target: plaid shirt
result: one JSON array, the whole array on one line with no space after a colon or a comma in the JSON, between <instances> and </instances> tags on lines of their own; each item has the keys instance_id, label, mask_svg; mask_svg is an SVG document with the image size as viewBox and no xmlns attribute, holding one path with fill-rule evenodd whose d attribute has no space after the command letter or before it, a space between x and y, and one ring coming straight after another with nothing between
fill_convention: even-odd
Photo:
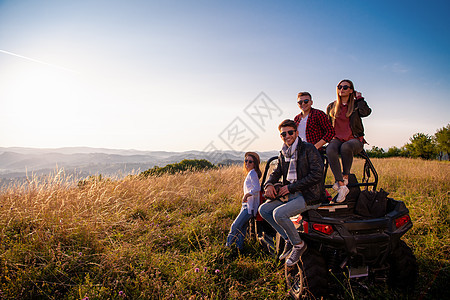
<instances>
[{"instance_id":1,"label":"plaid shirt","mask_svg":"<svg viewBox=\"0 0 450 300\"><path fill-rule=\"evenodd\" d=\"M329 119L323 111L317 109L311 108L308 118L306 128L306 138L308 143L315 144L322 139L326 142L328 142L334 137L335 133L334 128L333 128ZM297 126L299 125L301 118L301 114L298 114L294 119Z\"/></svg>"}]
</instances>

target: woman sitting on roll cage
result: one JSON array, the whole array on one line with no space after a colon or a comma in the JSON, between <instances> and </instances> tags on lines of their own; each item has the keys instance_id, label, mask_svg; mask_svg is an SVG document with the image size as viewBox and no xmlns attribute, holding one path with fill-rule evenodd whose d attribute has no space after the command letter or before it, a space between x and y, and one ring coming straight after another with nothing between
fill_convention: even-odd
<instances>
[{"instance_id":1,"label":"woman sitting on roll cage","mask_svg":"<svg viewBox=\"0 0 450 300\"><path fill-rule=\"evenodd\" d=\"M353 160L353 156L359 153L363 150L363 146L366 142L364 138L364 129L361 118L370 115L371 110L360 92L356 91L351 80L345 79L340 81L336 88L337 96L337 100L329 104L327 108L327 114L335 130L335 136L329 143L326 149L329 164L335 179L334 189L339 192L335 202L343 202L349 192L347 185L351 167ZM339 154L341 155L342 163L342 170L339 161Z\"/></svg>"}]
</instances>

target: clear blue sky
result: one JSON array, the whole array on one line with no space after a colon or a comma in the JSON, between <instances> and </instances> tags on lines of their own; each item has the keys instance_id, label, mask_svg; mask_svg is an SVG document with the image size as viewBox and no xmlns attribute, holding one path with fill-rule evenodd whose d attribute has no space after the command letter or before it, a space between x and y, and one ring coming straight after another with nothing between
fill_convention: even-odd
<instances>
[{"instance_id":1,"label":"clear blue sky","mask_svg":"<svg viewBox=\"0 0 450 300\"><path fill-rule=\"evenodd\" d=\"M21 1L0 1L0 147L32 147L47 148L82 146L127 149L180 151L193 150L278 150L281 144L277 130L278 123L299 113L295 98L299 91L308 91L313 95L314 107L324 110L336 96L335 86L341 79L350 78L374 111L364 122L369 150L372 146L385 147L404 145L414 133L421 132L432 135L450 122L450 40L449 1L188 1Z\"/></svg>"}]
</instances>

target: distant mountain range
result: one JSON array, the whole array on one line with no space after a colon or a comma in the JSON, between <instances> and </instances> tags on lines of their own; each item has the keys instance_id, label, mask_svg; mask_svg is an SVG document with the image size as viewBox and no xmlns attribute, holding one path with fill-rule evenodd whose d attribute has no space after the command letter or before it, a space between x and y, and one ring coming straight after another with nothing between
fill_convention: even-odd
<instances>
[{"instance_id":1,"label":"distant mountain range","mask_svg":"<svg viewBox=\"0 0 450 300\"><path fill-rule=\"evenodd\" d=\"M164 166L168 164L182 161L184 159L206 159L215 164L226 162L227 163L242 163L244 152L225 151L207 152L197 151L177 152L155 151L122 150L84 147L57 148L53 149L27 148L14 147L10 148L4 148L0 147L0 178L4 181L34 175L38 176L51 174L58 170L64 169L66 174L76 174L78 178L92 175L115 176L122 176L130 174L135 174L146 170L155 166ZM267 152L260 152L261 160L266 160L271 157L277 155L277 151L269 151Z\"/></svg>"}]
</instances>

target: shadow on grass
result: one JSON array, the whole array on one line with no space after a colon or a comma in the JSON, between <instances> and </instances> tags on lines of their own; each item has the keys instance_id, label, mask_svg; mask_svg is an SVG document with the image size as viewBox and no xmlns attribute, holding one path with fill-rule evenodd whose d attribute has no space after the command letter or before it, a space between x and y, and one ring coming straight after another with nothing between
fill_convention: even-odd
<instances>
[{"instance_id":1,"label":"shadow on grass","mask_svg":"<svg viewBox=\"0 0 450 300\"><path fill-rule=\"evenodd\" d=\"M415 295L417 299L425 300L440 299L450 299L450 288L449 284L450 280L450 261L440 261L432 259L423 259L418 261L419 265L419 277L416 291Z\"/></svg>"}]
</instances>

